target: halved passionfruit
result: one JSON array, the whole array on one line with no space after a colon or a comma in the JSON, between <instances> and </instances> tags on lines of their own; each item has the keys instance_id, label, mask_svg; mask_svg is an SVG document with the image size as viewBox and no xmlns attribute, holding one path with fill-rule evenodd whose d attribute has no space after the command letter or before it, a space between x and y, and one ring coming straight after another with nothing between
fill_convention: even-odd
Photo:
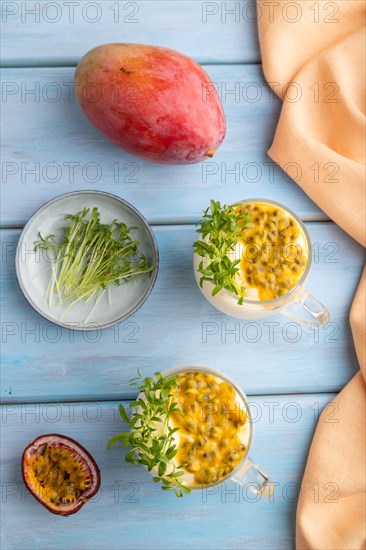
<instances>
[{"instance_id":1,"label":"halved passionfruit","mask_svg":"<svg viewBox=\"0 0 366 550\"><path fill-rule=\"evenodd\" d=\"M51 512L59 515L68 516L75 513L92 497L97 493L100 485L100 474L98 466L87 450L71 438L58 434L47 434L37 438L27 446L23 453L22 460L22 473L25 485L35 498Z\"/></svg>"}]
</instances>

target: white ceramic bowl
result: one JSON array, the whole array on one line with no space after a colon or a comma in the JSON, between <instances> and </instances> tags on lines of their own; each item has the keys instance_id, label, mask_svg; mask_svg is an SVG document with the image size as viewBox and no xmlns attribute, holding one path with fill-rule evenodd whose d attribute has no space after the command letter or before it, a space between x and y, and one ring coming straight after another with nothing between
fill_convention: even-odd
<instances>
[{"instance_id":1,"label":"white ceramic bowl","mask_svg":"<svg viewBox=\"0 0 366 550\"><path fill-rule=\"evenodd\" d=\"M33 215L24 228L20 236L16 253L16 275L23 294L33 308L45 318L58 325L76 330L93 330L106 328L124 320L138 310L148 297L155 283L158 271L158 250L156 241L152 231L144 217L129 203L114 195L98 191L77 191L59 196L44 205ZM115 219L134 229L130 235L140 242L140 249L150 263L155 266L155 270L120 286L110 285L110 304L106 292L88 320L88 317L93 307L92 303L79 302L65 313L66 306L59 306L55 298L51 307L45 297L50 275L50 263L42 251L34 252L34 245L40 231L43 237L54 233L57 241L65 226L64 215L81 211L85 206L91 209L95 206L99 208L102 223L110 223Z\"/></svg>"}]
</instances>

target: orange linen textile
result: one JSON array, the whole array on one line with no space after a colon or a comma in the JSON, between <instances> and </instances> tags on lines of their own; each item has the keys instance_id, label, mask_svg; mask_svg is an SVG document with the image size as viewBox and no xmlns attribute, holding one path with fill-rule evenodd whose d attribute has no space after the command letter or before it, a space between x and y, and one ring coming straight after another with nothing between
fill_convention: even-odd
<instances>
[{"instance_id":1,"label":"orange linen textile","mask_svg":"<svg viewBox=\"0 0 366 550\"><path fill-rule=\"evenodd\" d=\"M283 107L273 143L268 153L332 219L361 244L366 245L365 122L365 19L366 4L363 0L339 0L331 2L303 0L257 0L259 34L264 72L269 85L283 99ZM365 435L366 407L366 372L365 349L366 327L366 271L365 269L352 306L350 320L357 354L361 370L348 384L320 417L310 451L301 489L297 513L296 545L298 549L358 550L366 548L366 439Z\"/></svg>"}]
</instances>

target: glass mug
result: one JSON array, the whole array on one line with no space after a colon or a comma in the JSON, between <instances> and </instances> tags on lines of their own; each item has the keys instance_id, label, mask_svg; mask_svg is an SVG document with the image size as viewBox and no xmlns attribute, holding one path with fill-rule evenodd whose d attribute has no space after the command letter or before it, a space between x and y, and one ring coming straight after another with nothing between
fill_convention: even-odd
<instances>
[{"instance_id":1,"label":"glass mug","mask_svg":"<svg viewBox=\"0 0 366 550\"><path fill-rule=\"evenodd\" d=\"M226 481L231 480L245 487L256 495L262 498L269 498L273 495L275 487L268 474L249 457L249 453L253 442L254 430L253 422L250 409L247 398L245 394L235 381L225 374L218 370L210 367L202 366L182 365L168 369L162 373L162 377L186 373L205 373L210 374L229 384L236 391L235 400L235 404L239 404L240 408L247 414L247 419L245 423L246 437L246 448L243 456L234 469L214 483L210 483L198 485L189 485L192 490L214 487Z\"/></svg>"},{"instance_id":2,"label":"glass mug","mask_svg":"<svg viewBox=\"0 0 366 550\"><path fill-rule=\"evenodd\" d=\"M296 221L306 244L308 254L306 267L299 281L289 290L284 294L276 298L268 300L255 300L244 298L242 306L238 304L238 296L224 288L217 295L211 296L214 285L210 282L204 281L201 288L200 283L200 274L198 270L199 263L204 259L194 252L193 264L195 279L201 291L205 297L215 308L228 315L243 319L260 319L280 313L305 326L312 326L317 323L325 325L330 321L330 315L327 309L312 295L304 287L310 271L312 261L311 252L311 240L308 232L302 221L289 209L283 205L274 201L265 199L249 199L233 203L233 207L248 204L262 204L266 206L278 208L282 210Z\"/></svg>"}]
</instances>

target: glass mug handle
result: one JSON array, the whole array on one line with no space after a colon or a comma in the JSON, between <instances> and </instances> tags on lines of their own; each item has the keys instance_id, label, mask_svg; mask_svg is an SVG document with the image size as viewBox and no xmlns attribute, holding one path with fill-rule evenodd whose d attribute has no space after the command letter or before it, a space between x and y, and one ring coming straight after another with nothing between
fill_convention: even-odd
<instances>
[{"instance_id":1,"label":"glass mug handle","mask_svg":"<svg viewBox=\"0 0 366 550\"><path fill-rule=\"evenodd\" d=\"M306 314L311 320L300 317L286 307L281 313L296 322L309 327L313 326L319 323L326 326L330 319L330 314L323 304L308 292L304 289L302 289L288 306L295 305L301 306L297 309L305 310Z\"/></svg>"},{"instance_id":2,"label":"glass mug handle","mask_svg":"<svg viewBox=\"0 0 366 550\"><path fill-rule=\"evenodd\" d=\"M248 457L245 461L243 465L235 474L231 479L243 486L247 485L247 488L256 495L262 498L270 498L273 494L275 489L275 485L269 478L269 474Z\"/></svg>"}]
</instances>

